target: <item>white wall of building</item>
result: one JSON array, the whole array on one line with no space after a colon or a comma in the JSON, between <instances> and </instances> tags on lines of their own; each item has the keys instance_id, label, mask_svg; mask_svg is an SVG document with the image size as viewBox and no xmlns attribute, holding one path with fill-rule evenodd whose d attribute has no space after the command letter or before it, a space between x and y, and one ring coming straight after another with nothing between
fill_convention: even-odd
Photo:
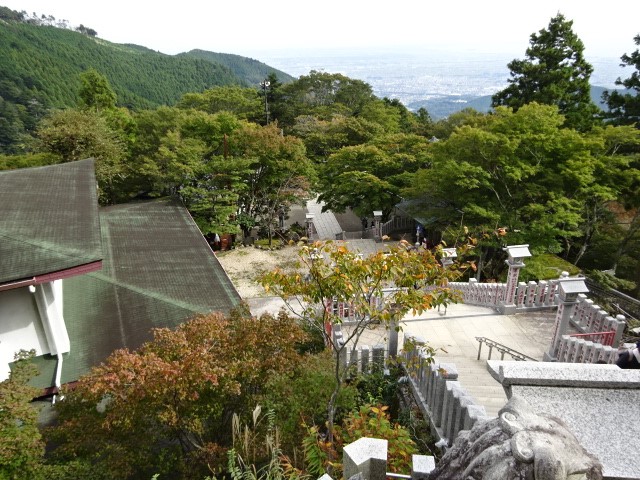
<instances>
[{"instance_id":1,"label":"white wall of building","mask_svg":"<svg viewBox=\"0 0 640 480\"><path fill-rule=\"evenodd\" d=\"M0 381L8 378L9 372L8 364L14 360L14 354L21 349L27 350L34 349L37 355L50 353L49 348L34 296L27 287L0 291Z\"/></svg>"}]
</instances>

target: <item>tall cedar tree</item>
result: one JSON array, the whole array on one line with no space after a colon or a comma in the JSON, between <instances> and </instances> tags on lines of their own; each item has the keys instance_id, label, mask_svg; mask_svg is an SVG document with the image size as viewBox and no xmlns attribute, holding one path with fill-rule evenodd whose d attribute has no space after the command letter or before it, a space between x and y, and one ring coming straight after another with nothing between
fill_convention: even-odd
<instances>
[{"instance_id":1,"label":"tall cedar tree","mask_svg":"<svg viewBox=\"0 0 640 480\"><path fill-rule=\"evenodd\" d=\"M511 71L510 85L493 96L492 103L493 107L502 105L512 107L515 111L526 104L533 102L558 106L560 113L565 116L565 126L585 132L592 127L599 109L591 100L589 79L594 68L583 57L584 44L572 30L573 21L569 21L561 14L557 14L550 22L547 28L531 35L529 47L526 51L526 60L515 59L507 65Z\"/></svg>"},{"instance_id":2,"label":"tall cedar tree","mask_svg":"<svg viewBox=\"0 0 640 480\"><path fill-rule=\"evenodd\" d=\"M630 77L624 80L618 78L615 83L635 92L623 94L617 91L609 92L604 92L603 98L607 103L609 110L608 117L612 119L614 124L627 125L635 124L637 128L640 128L640 49L637 49L629 55L625 54L621 57L623 67L630 66L636 68ZM640 34L634 37L634 41L636 45L640 46Z\"/></svg>"}]
</instances>

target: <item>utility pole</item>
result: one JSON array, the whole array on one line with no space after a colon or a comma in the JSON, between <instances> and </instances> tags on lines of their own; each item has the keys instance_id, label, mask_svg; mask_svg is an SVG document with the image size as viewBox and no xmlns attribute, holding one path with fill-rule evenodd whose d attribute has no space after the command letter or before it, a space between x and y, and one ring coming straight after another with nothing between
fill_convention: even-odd
<instances>
[{"instance_id":1,"label":"utility pole","mask_svg":"<svg viewBox=\"0 0 640 480\"><path fill-rule=\"evenodd\" d=\"M270 83L266 78L264 81L260 83L264 93L265 109L266 123L268 126L269 122L268 98L267 92L270 85Z\"/></svg>"}]
</instances>

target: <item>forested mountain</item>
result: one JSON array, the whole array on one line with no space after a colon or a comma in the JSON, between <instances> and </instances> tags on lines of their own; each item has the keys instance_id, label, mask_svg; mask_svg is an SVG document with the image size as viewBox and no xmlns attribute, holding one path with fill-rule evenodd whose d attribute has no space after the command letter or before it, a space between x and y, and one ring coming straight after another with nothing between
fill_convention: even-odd
<instances>
[{"instance_id":1,"label":"forested mountain","mask_svg":"<svg viewBox=\"0 0 640 480\"><path fill-rule=\"evenodd\" d=\"M6 100L17 97L18 91L31 90L37 100L56 107L77 105L77 92L80 86L79 74L91 67L106 76L117 94L120 104L135 108L148 107L175 103L184 93L201 91L212 86L239 84L245 86L258 83L255 78L263 78L272 71L284 80L291 80L289 76L257 61L234 55L225 55L199 51L173 56L167 55L134 45L115 44L70 30L49 26L38 26L20 22L3 21L0 25L0 95Z\"/></svg>"},{"instance_id":2,"label":"forested mountain","mask_svg":"<svg viewBox=\"0 0 640 480\"><path fill-rule=\"evenodd\" d=\"M47 26L35 26L23 23L3 23L0 27L0 70L2 77L1 96L5 97L7 90L14 88L21 90L25 88L38 92L47 105L56 107L75 106L80 85L79 74L92 67L107 77L117 94L121 104L131 107L147 107L174 103L185 92L202 90L213 85L227 85L245 82L226 67L201 60L166 55L125 45L114 44L73 31Z\"/></svg>"},{"instance_id":3,"label":"forested mountain","mask_svg":"<svg viewBox=\"0 0 640 480\"><path fill-rule=\"evenodd\" d=\"M255 86L270 73L275 73L281 82L291 81L292 77L255 60L237 56L198 51L173 56L160 53L138 45L116 44L97 38L96 32L86 26L72 31L62 23L38 22L22 13L0 6L0 144L5 152L20 151L18 139L26 133L32 132L37 122L51 108L78 106L78 93L81 86L80 74L91 68L104 75L117 95L118 104L135 110L175 104L186 92L201 92L208 88L227 85Z\"/></svg>"},{"instance_id":4,"label":"forested mountain","mask_svg":"<svg viewBox=\"0 0 640 480\"><path fill-rule=\"evenodd\" d=\"M257 86L260 82L264 81L267 75L272 72L276 74L280 82L286 83L293 80L293 77L286 73L275 69L263 63L253 59L234 54L218 53L196 49L177 55L190 58L199 59L226 66L238 76L253 86Z\"/></svg>"}]
</instances>

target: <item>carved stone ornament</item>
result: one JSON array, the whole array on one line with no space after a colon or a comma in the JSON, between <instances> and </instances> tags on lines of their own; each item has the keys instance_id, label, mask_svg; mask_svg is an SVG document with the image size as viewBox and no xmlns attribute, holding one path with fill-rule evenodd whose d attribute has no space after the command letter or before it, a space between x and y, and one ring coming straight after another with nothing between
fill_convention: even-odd
<instances>
[{"instance_id":1,"label":"carved stone ornament","mask_svg":"<svg viewBox=\"0 0 640 480\"><path fill-rule=\"evenodd\" d=\"M470 431L462 431L429 476L429 480L566 480L595 480L602 479L602 466L598 459L584 449L562 420L551 416L535 414L523 398L514 397L500 410L498 418L478 423Z\"/></svg>"}]
</instances>

